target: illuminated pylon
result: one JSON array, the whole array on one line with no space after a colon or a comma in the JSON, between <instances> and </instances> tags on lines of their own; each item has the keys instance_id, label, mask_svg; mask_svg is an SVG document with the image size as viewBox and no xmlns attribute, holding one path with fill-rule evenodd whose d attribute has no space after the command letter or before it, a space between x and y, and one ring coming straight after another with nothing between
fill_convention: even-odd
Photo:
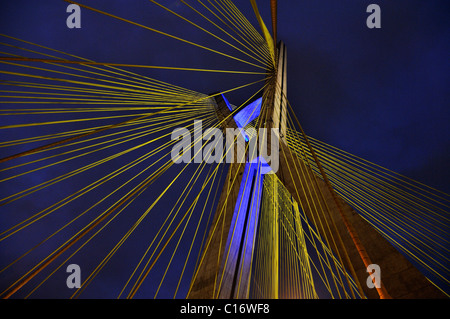
<instances>
[{"instance_id":1,"label":"illuminated pylon","mask_svg":"<svg viewBox=\"0 0 450 319\"><path fill-rule=\"evenodd\" d=\"M369 298L439 298L446 297L376 230L335 193L324 174L320 176L314 173L307 163L294 154L285 141L287 112L287 59L285 46L281 41L278 46L276 75L268 78L269 84L264 93L264 111L260 108L257 114L264 117L261 122L263 127L279 129L279 167L276 173L277 178L292 196L292 201L306 216L354 281L358 292L356 297ZM260 219L264 176L267 171L263 166L265 161L250 163L231 163L223 187L205 247L191 283L187 298L249 298L252 267L257 236L257 226ZM267 243L272 277L265 298L279 298L279 255L277 206L273 205L271 213L272 219L271 241ZM223 129L243 127L239 115L231 116L231 107L225 97L219 95L215 98L217 115ZM381 270L381 287L376 289L367 284L370 275L367 271L369 264L377 264ZM273 141L269 140L267 144L268 150Z\"/></svg>"}]
</instances>

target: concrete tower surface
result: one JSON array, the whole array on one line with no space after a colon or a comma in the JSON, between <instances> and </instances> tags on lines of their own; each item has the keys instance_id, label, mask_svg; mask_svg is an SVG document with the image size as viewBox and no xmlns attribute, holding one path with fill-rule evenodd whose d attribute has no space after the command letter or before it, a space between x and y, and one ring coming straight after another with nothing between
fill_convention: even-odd
<instances>
[{"instance_id":1,"label":"concrete tower surface","mask_svg":"<svg viewBox=\"0 0 450 319\"><path fill-rule=\"evenodd\" d=\"M369 276L366 263L360 256L364 255L374 264L380 266L384 297L399 298L445 298L444 294L429 281L373 227L367 222L349 205L337 195L324 178L319 176L289 148L286 142L287 102L287 54L286 47L281 41L278 46L275 75L267 78L269 82L264 93L260 116L265 116L260 122L266 128L276 128L279 132L279 168L276 175L311 222L313 222L320 236L331 243L329 247L340 260L345 268L354 278L358 285L360 293L369 298L380 298L380 290L368 287L367 280ZM200 262L191 283L191 288L187 298L248 298L252 260L255 244L258 239L255 231L251 231L259 221L263 174L259 171L258 166L250 163L231 163L223 187ZM219 95L215 97L217 115L223 129L238 127L223 96ZM276 292L267 298L276 298L279 294ZM270 153L270 144L275 141L269 140L267 148ZM327 214L318 214L319 207ZM329 227L318 227L319 223ZM274 273L278 273L278 269L273 269ZM277 247L270 252L278 251Z\"/></svg>"}]
</instances>

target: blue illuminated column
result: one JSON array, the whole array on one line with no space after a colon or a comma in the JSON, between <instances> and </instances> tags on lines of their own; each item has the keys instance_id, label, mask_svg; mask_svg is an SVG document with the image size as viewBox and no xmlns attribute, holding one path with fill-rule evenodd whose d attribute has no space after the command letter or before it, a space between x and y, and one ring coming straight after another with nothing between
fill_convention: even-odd
<instances>
[{"instance_id":1,"label":"blue illuminated column","mask_svg":"<svg viewBox=\"0 0 450 319\"><path fill-rule=\"evenodd\" d=\"M225 253L222 260L222 271L223 278L218 278L220 289L219 298L246 298L248 294L250 273L256 233L260 209L262 192L263 180L264 176L261 172L261 166L264 165L261 161L255 161L252 163L247 163L244 172L237 199L225 249Z\"/></svg>"},{"instance_id":2,"label":"blue illuminated column","mask_svg":"<svg viewBox=\"0 0 450 319\"><path fill-rule=\"evenodd\" d=\"M243 174L236 202L225 248L225 253L222 258L220 275L217 279L216 286L219 290L219 298L248 298L250 274L253 254L260 211L264 174L270 171L270 167L266 162L263 157L257 157L250 162L247 161ZM259 116L261 111L262 98L261 97L248 105L232 117L238 128L242 129L246 142L249 142L249 137L245 132L245 128L248 124ZM222 96L229 110L233 109L223 94Z\"/></svg>"}]
</instances>

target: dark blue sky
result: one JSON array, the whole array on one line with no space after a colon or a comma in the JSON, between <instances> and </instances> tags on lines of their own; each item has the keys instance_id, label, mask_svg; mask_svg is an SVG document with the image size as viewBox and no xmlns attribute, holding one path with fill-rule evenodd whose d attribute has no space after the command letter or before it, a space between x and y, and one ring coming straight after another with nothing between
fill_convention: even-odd
<instances>
[{"instance_id":1,"label":"dark blue sky","mask_svg":"<svg viewBox=\"0 0 450 319\"><path fill-rule=\"evenodd\" d=\"M278 38L286 43L288 51L288 98L308 135L448 193L450 189L448 163L450 159L450 137L448 127L450 116L449 76L450 28L450 3L446 1L406 1L319 0L315 1L278 1ZM0 32L100 62L126 63L171 66L255 70L246 65L164 37L121 21L82 9L81 29L68 29L65 24L67 3L59 0L17 0L0 3ZM91 0L82 3L131 20L231 54L236 52L146 0L119 1ZM206 94L230 88L256 80L255 76L205 74L179 71L159 71L132 69L134 71ZM366 25L366 8L371 2L381 6L382 29L368 29ZM194 13L177 1L162 1L170 8L198 22ZM238 6L255 26L258 26L249 1L236 1ZM229 101L238 106L255 91L245 90L230 95ZM257 1L265 21L270 25L269 0ZM37 208L46 207L47 203L34 204ZM46 178L43 173L38 179Z\"/></svg>"},{"instance_id":2,"label":"dark blue sky","mask_svg":"<svg viewBox=\"0 0 450 319\"><path fill-rule=\"evenodd\" d=\"M448 166L450 137L448 132L449 112L449 39L449 1L376 1L381 8L382 29L370 29L366 27L366 7L374 1L348 0L344 1L323 0L319 1L280 1L278 10L279 38L288 45L288 95L307 134L376 163L450 193ZM95 60L108 62L215 68L248 69L246 65L178 42L100 14L82 10L82 28L70 30L65 25L67 3L63 1L16 1L2 3L0 28L2 32ZM209 36L147 1L90 1L89 5L120 16L215 48L223 46ZM248 82L252 77L221 76L178 72L151 72L139 71L200 92L206 93ZM166 1L165 4L197 22L199 20L191 10L176 1ZM256 21L248 1L239 1L239 6L255 26ZM260 9L269 27L270 21L268 1L259 1ZM237 104L248 97L248 93L236 98L232 103ZM235 53L231 48L226 52Z\"/></svg>"}]
</instances>

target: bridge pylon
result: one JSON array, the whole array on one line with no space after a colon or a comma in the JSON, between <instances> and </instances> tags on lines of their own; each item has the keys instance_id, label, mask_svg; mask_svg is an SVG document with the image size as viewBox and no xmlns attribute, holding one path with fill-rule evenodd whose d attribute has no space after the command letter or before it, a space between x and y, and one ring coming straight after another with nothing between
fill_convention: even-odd
<instances>
[{"instance_id":1,"label":"bridge pylon","mask_svg":"<svg viewBox=\"0 0 450 319\"><path fill-rule=\"evenodd\" d=\"M330 249L354 281L360 296L364 298L445 298L444 294L438 289L398 251L372 226L367 222L330 187L325 178L314 173L310 166L290 149L286 141L288 104L286 99L287 93L287 53L285 43L279 42L277 49L276 70L267 78L269 82L264 92L259 121L261 127L277 129L279 134L279 166L276 172L276 178L290 194L297 210L302 210L321 236L329 245ZM266 257L270 261L271 277L264 298L277 298L283 296L282 288L278 277L280 273L278 206L272 205L269 210L261 204L264 196L264 179L267 172L259 161L243 163L230 163L205 246L193 278L187 298L223 298L227 299L250 298L252 269L252 262L254 257L259 223L269 219L269 233L265 238L271 238L265 245ZM231 115L229 104L222 95L215 96L216 112L223 129L230 128L236 129L240 126ZM380 266L382 287L377 290L367 284L369 276L367 262ZM267 139L267 151L270 152L273 139ZM239 150L234 149L235 159Z\"/></svg>"}]
</instances>

